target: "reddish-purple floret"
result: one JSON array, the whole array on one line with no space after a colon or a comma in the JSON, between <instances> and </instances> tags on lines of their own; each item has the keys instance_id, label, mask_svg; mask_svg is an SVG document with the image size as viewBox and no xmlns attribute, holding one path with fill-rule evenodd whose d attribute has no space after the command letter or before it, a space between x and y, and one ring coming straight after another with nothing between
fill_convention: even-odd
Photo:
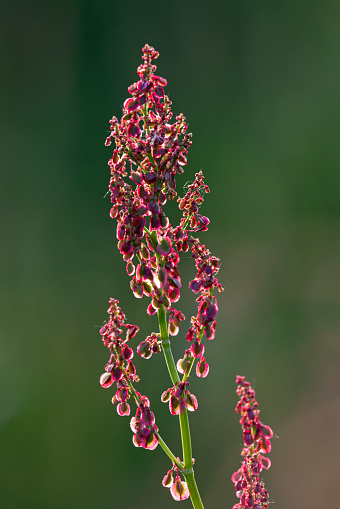
<instances>
[{"instance_id":1,"label":"reddish-purple floret","mask_svg":"<svg viewBox=\"0 0 340 509\"><path fill-rule=\"evenodd\" d=\"M243 436L244 446L242 451L243 461L242 465L232 476L232 481L235 485L236 495L240 500L239 504L234 505L232 509L267 509L268 505L268 493L264 486L263 482L259 476L263 468L268 469L271 464L270 460L262 455L271 451L270 440L273 436L273 432L269 426L263 425L259 418L259 410L255 395L255 391L251 388L250 383L245 380L245 377L237 376L236 381L238 385L236 392L240 398L235 411L241 415L240 421L243 431Z\"/></svg>"}]
</instances>

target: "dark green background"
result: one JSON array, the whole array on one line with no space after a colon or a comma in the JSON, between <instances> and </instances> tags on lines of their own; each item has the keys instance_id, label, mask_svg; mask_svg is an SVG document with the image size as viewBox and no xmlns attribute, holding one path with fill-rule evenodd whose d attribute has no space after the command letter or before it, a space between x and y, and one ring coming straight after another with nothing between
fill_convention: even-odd
<instances>
[{"instance_id":1,"label":"dark green background","mask_svg":"<svg viewBox=\"0 0 340 509\"><path fill-rule=\"evenodd\" d=\"M47 3L19 0L0 4L1 77L0 81L1 209L0 503L8 509L171 508L176 504L160 483L170 463L159 447L153 453L132 446L129 419L119 417L109 401L114 391L101 389L98 382L109 353L101 344L98 328L106 318L107 298L118 297L130 323L140 324L139 340L156 328L155 320L145 315L146 301L132 298L125 267L116 248L115 223L109 218L110 198L103 199L109 181L107 161L113 149L103 147L110 117L119 114L130 84L135 81L143 44L148 43L160 51L158 74L167 78L174 114L185 113L194 136L186 172L178 182L179 189L201 168L212 191L201 211L211 219L210 229L200 238L223 261L219 277L226 291L221 296L216 339L207 346L207 359L211 368L207 380L192 378L191 389L198 398L200 407L191 417L193 447L198 483L207 509L231 507L236 501L230 475L240 465L241 433L236 412L235 375L242 374L255 383L263 421L272 426L280 440L273 440L272 469L264 474L268 489L277 506L290 509L338 506L339 404L339 274L340 240L339 222L340 102L340 1L291 0L159 1L78 0ZM150 395L161 433L178 455L178 422L159 401L159 394L170 385L161 355L148 360L136 359L137 368L143 377L139 390ZM180 302L188 318L194 311L193 295L186 291ZM185 285L194 272L189 258L181 263ZM176 359L185 347L183 332L173 340Z\"/></svg>"}]
</instances>

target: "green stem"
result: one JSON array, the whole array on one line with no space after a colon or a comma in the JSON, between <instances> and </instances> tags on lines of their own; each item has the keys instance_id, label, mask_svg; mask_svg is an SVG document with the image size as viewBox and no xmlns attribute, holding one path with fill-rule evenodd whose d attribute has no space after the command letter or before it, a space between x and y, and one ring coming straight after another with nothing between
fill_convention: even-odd
<instances>
[{"instance_id":1,"label":"green stem","mask_svg":"<svg viewBox=\"0 0 340 509\"><path fill-rule=\"evenodd\" d=\"M182 470L184 467L182 463L177 459L166 444L159 434L160 433L157 433L158 441L159 444L170 459L173 463L175 463L180 470Z\"/></svg>"},{"instance_id":2,"label":"green stem","mask_svg":"<svg viewBox=\"0 0 340 509\"><path fill-rule=\"evenodd\" d=\"M186 480L194 509L204 509L203 505L196 483L192 466L192 452L188 413L186 407L179 416L182 442L184 469L181 470ZM180 383L180 379L176 367L171 348L169 339L168 328L164 306L162 304L158 311L159 327L163 352L170 376L173 384Z\"/></svg>"}]
</instances>

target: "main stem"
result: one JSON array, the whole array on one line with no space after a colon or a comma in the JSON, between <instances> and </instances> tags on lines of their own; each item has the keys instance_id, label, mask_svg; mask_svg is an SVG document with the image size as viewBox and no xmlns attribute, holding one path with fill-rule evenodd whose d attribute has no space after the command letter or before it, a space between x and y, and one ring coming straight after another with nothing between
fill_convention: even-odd
<instances>
[{"instance_id":1,"label":"main stem","mask_svg":"<svg viewBox=\"0 0 340 509\"><path fill-rule=\"evenodd\" d=\"M195 480L192 462L192 452L188 413L186 407L179 416L181 433L184 467L181 471L185 478L187 483L192 503L194 509L204 509L204 507ZM173 384L181 382L176 367L171 348L168 331L168 328L164 306L162 304L158 311L159 328L161 337L162 348L170 376Z\"/></svg>"}]
</instances>

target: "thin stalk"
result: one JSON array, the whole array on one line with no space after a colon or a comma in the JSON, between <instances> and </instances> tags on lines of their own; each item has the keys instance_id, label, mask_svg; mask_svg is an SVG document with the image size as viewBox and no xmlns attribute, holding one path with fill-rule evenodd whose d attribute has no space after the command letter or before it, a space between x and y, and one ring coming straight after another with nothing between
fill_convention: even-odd
<instances>
[{"instance_id":1,"label":"thin stalk","mask_svg":"<svg viewBox=\"0 0 340 509\"><path fill-rule=\"evenodd\" d=\"M159 444L170 459L172 462L176 464L178 468L182 471L183 467L183 465L174 455L168 447L164 441L159 434L160 433L156 433L158 438L158 442Z\"/></svg>"}]
</instances>

